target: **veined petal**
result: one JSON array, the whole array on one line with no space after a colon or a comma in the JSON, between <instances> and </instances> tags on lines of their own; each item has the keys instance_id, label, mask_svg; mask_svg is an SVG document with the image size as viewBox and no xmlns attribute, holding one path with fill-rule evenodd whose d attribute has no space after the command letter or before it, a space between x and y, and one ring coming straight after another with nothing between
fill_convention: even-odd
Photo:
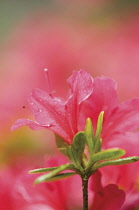
<instances>
[{"instance_id":1,"label":"veined petal","mask_svg":"<svg viewBox=\"0 0 139 210\"><path fill-rule=\"evenodd\" d=\"M90 74L84 70L79 70L81 71L74 71L72 75L71 75L67 81L67 82L70 87L71 91L70 98L74 98L75 99L76 97L77 104L79 104L90 96L93 90L93 80Z\"/></svg>"},{"instance_id":2,"label":"veined petal","mask_svg":"<svg viewBox=\"0 0 139 210\"><path fill-rule=\"evenodd\" d=\"M81 71L74 71L72 75L67 81L71 89L70 96L65 105L66 109L66 115L69 123L72 128L74 133L76 134L78 131L78 120L79 116L80 104L85 100L92 94L93 90L93 81L91 75L84 70L79 70Z\"/></svg>"},{"instance_id":3,"label":"veined petal","mask_svg":"<svg viewBox=\"0 0 139 210\"><path fill-rule=\"evenodd\" d=\"M17 120L16 120L14 124L11 128L11 131L15 131L13 130L17 129L22 126L26 125L30 127L31 129L36 130L43 129L45 126L47 128L51 126L49 124L44 126L43 126L38 123L28 119L19 119Z\"/></svg>"},{"instance_id":4,"label":"veined petal","mask_svg":"<svg viewBox=\"0 0 139 210\"><path fill-rule=\"evenodd\" d=\"M37 129L48 128L63 138L69 143L71 143L73 138L78 131L78 117L79 107L82 101L89 97L92 92L92 77L88 73L83 70L82 70L78 72L74 72L70 78L68 79L68 83L70 87L70 95L68 100L66 101L62 100L59 98L54 97L42 90L38 89L34 89L30 95L28 97L28 101L30 110L34 114L36 122L34 122L30 120L21 119L17 121L16 121L15 125L12 126L12 130L13 130L23 125L27 125L31 128L36 130Z\"/></svg>"},{"instance_id":5,"label":"veined petal","mask_svg":"<svg viewBox=\"0 0 139 210\"><path fill-rule=\"evenodd\" d=\"M116 138L121 140L121 142L123 138L123 134L126 138L130 138L130 134L129 136L128 132L137 132L139 128L139 98L133 98L135 99L128 100L120 104L111 114L105 123L103 127L103 131L102 136L104 141L110 141L108 140L114 141ZM127 142L127 139L126 140ZM118 142L117 143L118 145Z\"/></svg>"},{"instance_id":6,"label":"veined petal","mask_svg":"<svg viewBox=\"0 0 139 210\"><path fill-rule=\"evenodd\" d=\"M51 128L50 129L62 137L69 142L72 138L74 135L71 130L67 120L66 115L65 105L63 101L61 99L54 97L51 96L47 93L46 92L39 89L34 89L28 99L29 105L30 103L30 108L32 112L35 116L36 121L41 125L47 124L51 124Z\"/></svg>"},{"instance_id":7,"label":"veined petal","mask_svg":"<svg viewBox=\"0 0 139 210\"><path fill-rule=\"evenodd\" d=\"M22 126L26 125L30 127L31 129L36 130L45 129L49 128L47 129L51 130L62 137L69 143L71 143L71 139L69 138L68 134L61 129L61 127L56 127L55 125L51 124L40 124L37 122L27 119L18 119L11 128L11 131L15 131L13 130L20 128Z\"/></svg>"},{"instance_id":8,"label":"veined petal","mask_svg":"<svg viewBox=\"0 0 139 210\"><path fill-rule=\"evenodd\" d=\"M116 126L114 127L118 129L117 130L124 132L135 131L133 130L139 128L139 98L133 98L135 99L128 100L120 104L113 118L114 118L114 123Z\"/></svg>"},{"instance_id":9,"label":"veined petal","mask_svg":"<svg viewBox=\"0 0 139 210\"><path fill-rule=\"evenodd\" d=\"M89 117L92 120L94 128L95 130L96 126L98 117L101 111L104 111L104 121L107 121L113 110L118 104L117 90L117 86L115 82L111 79L106 77L96 77L95 79L94 77L93 87L93 91L91 95L87 100L87 103L84 103L83 111L85 116L85 119Z\"/></svg>"}]
</instances>

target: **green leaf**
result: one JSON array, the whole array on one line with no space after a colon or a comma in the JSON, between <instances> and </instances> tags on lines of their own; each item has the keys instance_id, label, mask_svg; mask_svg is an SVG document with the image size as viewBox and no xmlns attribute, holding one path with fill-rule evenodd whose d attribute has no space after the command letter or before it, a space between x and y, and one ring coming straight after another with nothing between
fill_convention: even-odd
<instances>
[{"instance_id":1,"label":"green leaf","mask_svg":"<svg viewBox=\"0 0 139 210\"><path fill-rule=\"evenodd\" d=\"M100 138L100 133L101 135L103 121L104 111L100 112L100 113L98 117L97 125L96 132L96 137L95 135L96 140Z\"/></svg>"},{"instance_id":2,"label":"green leaf","mask_svg":"<svg viewBox=\"0 0 139 210\"><path fill-rule=\"evenodd\" d=\"M75 173L77 172L71 172L67 173L62 173L50 178L45 179L43 182L48 182L60 180L66 178L70 177L77 174ZM39 184L37 183L35 182L35 184Z\"/></svg>"},{"instance_id":3,"label":"green leaf","mask_svg":"<svg viewBox=\"0 0 139 210\"><path fill-rule=\"evenodd\" d=\"M95 164L94 167L95 165L94 169L97 170L97 169L105 166L116 165L122 165L135 162L138 161L139 161L139 157L135 156L131 157L123 158L120 159L108 161L103 161L105 162Z\"/></svg>"},{"instance_id":4,"label":"green leaf","mask_svg":"<svg viewBox=\"0 0 139 210\"><path fill-rule=\"evenodd\" d=\"M97 139L96 140L96 141L94 149L94 153L97 153L101 151L102 140L103 139L99 138Z\"/></svg>"},{"instance_id":5,"label":"green leaf","mask_svg":"<svg viewBox=\"0 0 139 210\"><path fill-rule=\"evenodd\" d=\"M71 164L67 163L69 164L59 166L58 168L54 170L47 174L45 174L39 177L35 180L35 184L36 184L46 181L46 180L51 178L55 176L59 173L65 170L73 170L73 166L74 168L73 164Z\"/></svg>"},{"instance_id":6,"label":"green leaf","mask_svg":"<svg viewBox=\"0 0 139 210\"><path fill-rule=\"evenodd\" d=\"M30 172L28 173L39 173L52 171L58 168L59 167L53 167L51 168L40 168L28 171Z\"/></svg>"},{"instance_id":7,"label":"green leaf","mask_svg":"<svg viewBox=\"0 0 139 210\"><path fill-rule=\"evenodd\" d=\"M62 153L66 156L69 157L69 152L68 152L70 148L70 147L67 142L64 142L66 141L59 136L60 135L55 134L56 142L56 144L58 148L61 152Z\"/></svg>"},{"instance_id":8,"label":"green leaf","mask_svg":"<svg viewBox=\"0 0 139 210\"><path fill-rule=\"evenodd\" d=\"M93 160L92 164L93 164L99 161L104 160L113 159L118 158L124 155L125 154L125 150L117 148L112 148L114 149L108 149L97 153L93 155Z\"/></svg>"},{"instance_id":9,"label":"green leaf","mask_svg":"<svg viewBox=\"0 0 139 210\"><path fill-rule=\"evenodd\" d=\"M83 132L79 132L74 136L73 143L71 145L72 155L75 161L75 162L78 166L79 168L79 165L83 165L82 164L84 153L85 143L86 145L85 133Z\"/></svg>"},{"instance_id":10,"label":"green leaf","mask_svg":"<svg viewBox=\"0 0 139 210\"><path fill-rule=\"evenodd\" d=\"M86 122L85 131L86 139L88 147L88 149L89 147L91 158L94 152L95 139L93 129L92 122L90 118L87 118Z\"/></svg>"}]
</instances>

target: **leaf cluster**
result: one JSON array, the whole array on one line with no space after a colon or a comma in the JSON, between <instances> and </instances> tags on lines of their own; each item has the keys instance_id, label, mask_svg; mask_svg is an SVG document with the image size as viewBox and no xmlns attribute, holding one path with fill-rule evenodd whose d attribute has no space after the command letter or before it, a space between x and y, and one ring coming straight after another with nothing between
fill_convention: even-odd
<instances>
[{"instance_id":1,"label":"leaf cluster","mask_svg":"<svg viewBox=\"0 0 139 210\"><path fill-rule=\"evenodd\" d=\"M97 123L96 132L94 132L93 126L90 118L87 119L86 122L85 130L77 133L74 137L72 142L70 145L63 140L62 138L57 135L56 136L56 143L58 148L64 155L68 157L71 163L68 163L64 165L62 165L58 167L47 168L43 168L32 170L31 169L30 173L40 173L49 172L46 174L42 175L35 180L36 185L37 184L42 182L46 182L58 180L72 176L76 174L80 175L82 177L87 176L88 178L97 170L102 167L113 165L121 165L130 163L135 162L139 160L139 157L133 156L135 157L131 157L121 158L125 154L125 150L118 148L114 148L103 150L101 148L102 142L101 135L103 124L103 117L104 113L103 111L99 114ZM63 172L67 170L73 171L71 172Z\"/></svg>"}]
</instances>

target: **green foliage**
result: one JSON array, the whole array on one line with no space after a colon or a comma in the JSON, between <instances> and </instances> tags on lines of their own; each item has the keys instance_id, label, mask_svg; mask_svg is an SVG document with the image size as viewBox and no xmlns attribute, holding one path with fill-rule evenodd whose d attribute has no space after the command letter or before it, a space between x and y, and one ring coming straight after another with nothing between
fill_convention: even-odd
<instances>
[{"instance_id":1,"label":"green foliage","mask_svg":"<svg viewBox=\"0 0 139 210\"><path fill-rule=\"evenodd\" d=\"M124 155L125 154L125 150L117 148L111 148L113 149L108 149L97 153L93 155L93 159L92 164L93 164L102 160L105 160L118 158Z\"/></svg>"},{"instance_id":2,"label":"green foliage","mask_svg":"<svg viewBox=\"0 0 139 210\"><path fill-rule=\"evenodd\" d=\"M138 161L139 161L139 157L135 156L131 157L123 158L120 159L108 161L105 161L101 163L98 163L95 165L94 166L92 169L92 170L96 170L95 171L100 168L105 166L116 165L122 165L135 162Z\"/></svg>"},{"instance_id":3,"label":"green foliage","mask_svg":"<svg viewBox=\"0 0 139 210\"><path fill-rule=\"evenodd\" d=\"M35 184L41 183L44 182L48 182L55 181L70 177L76 174L75 172L71 172L67 173L63 173L57 174L57 175L50 178L47 178L40 182L36 182L38 181L36 179Z\"/></svg>"},{"instance_id":4,"label":"green foliage","mask_svg":"<svg viewBox=\"0 0 139 210\"><path fill-rule=\"evenodd\" d=\"M98 117L97 126L96 133L96 137L95 135L96 140L101 138L100 137L102 131L102 127L103 121L104 111L100 112L100 113Z\"/></svg>"},{"instance_id":5,"label":"green foliage","mask_svg":"<svg viewBox=\"0 0 139 210\"><path fill-rule=\"evenodd\" d=\"M81 160L83 160L85 145L86 143L85 136L84 132L80 132L76 134L73 139L73 143L71 145L71 149L73 158L75 162L76 163L77 163L80 168L81 168L81 167L83 163L83 161Z\"/></svg>"},{"instance_id":6,"label":"green foliage","mask_svg":"<svg viewBox=\"0 0 139 210\"><path fill-rule=\"evenodd\" d=\"M69 155L68 151L70 146L69 146L67 142L64 141L64 139L62 139L59 135L55 134L56 144L58 148L61 152L62 153L66 156L69 157Z\"/></svg>"},{"instance_id":7,"label":"green foliage","mask_svg":"<svg viewBox=\"0 0 139 210\"><path fill-rule=\"evenodd\" d=\"M58 168L59 167L52 167L50 168L42 168L31 170L30 169L29 173L39 173L52 171Z\"/></svg>"},{"instance_id":8,"label":"green foliage","mask_svg":"<svg viewBox=\"0 0 139 210\"><path fill-rule=\"evenodd\" d=\"M39 177L35 180L35 184L41 183L42 182L49 181L56 176L56 175L65 170L72 170L73 169L73 165L68 163L69 164L63 165L62 165L58 167L49 173L43 175ZM66 178L66 175L65 176Z\"/></svg>"},{"instance_id":9,"label":"green foliage","mask_svg":"<svg viewBox=\"0 0 139 210\"><path fill-rule=\"evenodd\" d=\"M69 177L73 175L78 174L82 177L88 176L86 177L88 177L92 174L97 170L102 167L113 165L121 165L135 162L139 160L139 157L133 157L119 158L124 155L126 154L125 150L119 148L115 148L107 149L102 151L101 149L102 141L101 136L103 120L104 113L103 111L99 114L97 124L96 130L95 134L94 131L93 126L90 118L87 119L86 122L85 130L77 133L74 137L72 142L70 145L63 139L60 136L56 135L56 143L58 148L63 154L67 156L72 163L73 164L67 163L66 165L62 165L57 167L47 168L43 168L31 170L29 173L39 173L50 172L42 175L35 180L36 185L37 184L43 182L53 181ZM74 172L60 173L66 170L71 170Z\"/></svg>"},{"instance_id":10,"label":"green foliage","mask_svg":"<svg viewBox=\"0 0 139 210\"><path fill-rule=\"evenodd\" d=\"M95 140L94 133L91 119L89 118L87 118L86 123L85 129L86 141L87 144L89 149L90 154L91 158L94 152L95 142Z\"/></svg>"}]
</instances>

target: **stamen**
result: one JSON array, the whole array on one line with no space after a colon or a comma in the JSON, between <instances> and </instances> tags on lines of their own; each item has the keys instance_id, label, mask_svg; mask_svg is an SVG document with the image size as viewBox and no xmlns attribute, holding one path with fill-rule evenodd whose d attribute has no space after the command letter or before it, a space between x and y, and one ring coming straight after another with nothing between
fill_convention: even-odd
<instances>
[{"instance_id":1,"label":"stamen","mask_svg":"<svg viewBox=\"0 0 139 210\"><path fill-rule=\"evenodd\" d=\"M44 70L45 76L47 83L47 89L50 96L52 97L52 89L49 77L48 69L46 67Z\"/></svg>"}]
</instances>

